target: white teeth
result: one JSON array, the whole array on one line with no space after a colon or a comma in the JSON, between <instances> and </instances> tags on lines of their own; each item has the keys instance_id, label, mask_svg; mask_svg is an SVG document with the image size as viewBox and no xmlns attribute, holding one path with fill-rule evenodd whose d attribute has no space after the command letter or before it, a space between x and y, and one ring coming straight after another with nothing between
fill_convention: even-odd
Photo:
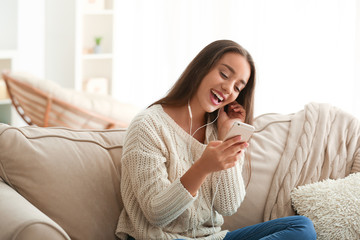
<instances>
[{"instance_id":1,"label":"white teeth","mask_svg":"<svg viewBox=\"0 0 360 240\"><path fill-rule=\"evenodd\" d=\"M223 101L223 99L218 93L213 90L211 90L214 95L216 95L217 98L221 101Z\"/></svg>"}]
</instances>

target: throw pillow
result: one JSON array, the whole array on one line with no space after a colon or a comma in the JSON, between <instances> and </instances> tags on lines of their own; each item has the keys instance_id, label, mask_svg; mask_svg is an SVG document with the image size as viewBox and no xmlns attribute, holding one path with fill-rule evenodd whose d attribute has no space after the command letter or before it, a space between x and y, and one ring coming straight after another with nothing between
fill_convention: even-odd
<instances>
[{"instance_id":1,"label":"throw pillow","mask_svg":"<svg viewBox=\"0 0 360 240\"><path fill-rule=\"evenodd\" d=\"M360 239L360 172L349 175L345 178L336 180L330 179L319 182L298 187L292 191L291 196L293 206L297 213L305 216L311 219L313 222L319 239Z\"/></svg>"}]
</instances>

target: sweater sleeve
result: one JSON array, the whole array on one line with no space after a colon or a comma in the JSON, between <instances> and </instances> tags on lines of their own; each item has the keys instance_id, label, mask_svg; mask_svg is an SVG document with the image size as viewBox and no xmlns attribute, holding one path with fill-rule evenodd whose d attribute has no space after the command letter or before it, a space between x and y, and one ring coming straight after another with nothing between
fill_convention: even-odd
<instances>
[{"instance_id":1,"label":"sweater sleeve","mask_svg":"<svg viewBox=\"0 0 360 240\"><path fill-rule=\"evenodd\" d=\"M212 191L213 195L214 207L220 214L225 216L229 216L235 213L239 207L245 196L245 188L243 179L242 174L242 169L244 161L244 154L241 154L241 157L238 161L234 167L219 172L215 172L212 176Z\"/></svg>"},{"instance_id":2,"label":"sweater sleeve","mask_svg":"<svg viewBox=\"0 0 360 240\"><path fill-rule=\"evenodd\" d=\"M146 121L143 119L136 122L129 127L123 151L121 166L121 185L122 195L125 204L132 208L131 212L138 212L140 207L141 211L145 217L151 224L159 227L163 227L167 225L183 213L193 202L196 198L191 195L183 186L180 181L180 176L172 182L169 179L166 165L168 160L165 146L161 132L156 124ZM136 202L133 202L134 198Z\"/></svg>"}]
</instances>

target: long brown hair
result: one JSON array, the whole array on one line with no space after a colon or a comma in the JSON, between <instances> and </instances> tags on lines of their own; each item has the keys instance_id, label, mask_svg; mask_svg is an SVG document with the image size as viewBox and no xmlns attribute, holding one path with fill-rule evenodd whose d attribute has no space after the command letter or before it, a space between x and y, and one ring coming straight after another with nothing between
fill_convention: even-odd
<instances>
[{"instance_id":1,"label":"long brown hair","mask_svg":"<svg viewBox=\"0 0 360 240\"><path fill-rule=\"evenodd\" d=\"M170 90L167 95L151 105L158 104L176 106L181 106L187 104L189 99L193 97L197 91L200 84L203 79L208 73L217 63L224 54L230 52L238 53L239 54L246 58L250 66L251 72L250 77L244 89L240 93L236 101L244 107L246 114L245 122L251 124L253 123L254 106L254 95L256 70L254 62L249 52L237 43L230 40L219 40L211 43L198 53L198 54L190 63L177 81ZM217 115L217 111L216 111L210 115L212 116Z\"/></svg>"}]
</instances>

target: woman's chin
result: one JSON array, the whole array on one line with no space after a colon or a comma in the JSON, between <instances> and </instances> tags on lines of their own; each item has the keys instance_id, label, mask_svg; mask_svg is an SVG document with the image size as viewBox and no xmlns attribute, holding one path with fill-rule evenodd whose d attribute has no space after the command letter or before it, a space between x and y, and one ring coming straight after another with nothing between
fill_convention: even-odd
<instances>
[{"instance_id":1,"label":"woman's chin","mask_svg":"<svg viewBox=\"0 0 360 240\"><path fill-rule=\"evenodd\" d=\"M208 113L212 113L220 109L221 107L221 105L217 105L219 106L213 106L209 107L206 111Z\"/></svg>"}]
</instances>

